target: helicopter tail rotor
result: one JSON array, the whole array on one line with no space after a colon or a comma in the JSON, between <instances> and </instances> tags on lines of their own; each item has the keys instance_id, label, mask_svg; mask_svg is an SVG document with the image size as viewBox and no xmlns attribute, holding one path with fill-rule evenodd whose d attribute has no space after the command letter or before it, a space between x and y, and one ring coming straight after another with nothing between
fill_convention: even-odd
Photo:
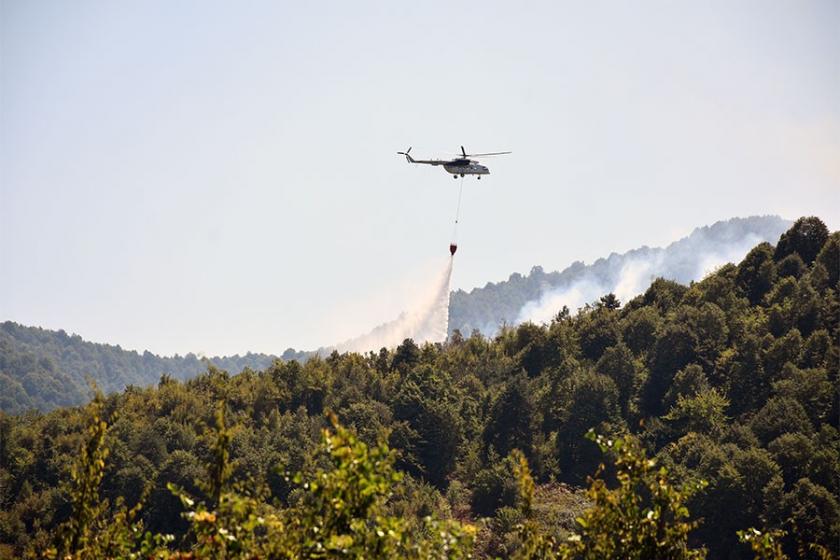
<instances>
[{"instance_id":1,"label":"helicopter tail rotor","mask_svg":"<svg viewBox=\"0 0 840 560\"><path fill-rule=\"evenodd\" d=\"M404 152L397 152L397 154L402 155L404 155L409 163L413 163L414 162L413 158L409 155L411 150L411 146Z\"/></svg>"}]
</instances>

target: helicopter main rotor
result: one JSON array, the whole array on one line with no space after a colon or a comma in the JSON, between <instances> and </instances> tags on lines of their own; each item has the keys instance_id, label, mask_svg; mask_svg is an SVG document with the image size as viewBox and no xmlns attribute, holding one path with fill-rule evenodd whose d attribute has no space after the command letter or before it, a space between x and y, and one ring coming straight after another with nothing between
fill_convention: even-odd
<instances>
[{"instance_id":1,"label":"helicopter main rotor","mask_svg":"<svg viewBox=\"0 0 840 560\"><path fill-rule=\"evenodd\" d=\"M466 153L464 146L461 146L461 156L465 159L472 157L481 157L501 155L510 154L513 152L511 151L506 151L485 153L469 154Z\"/></svg>"}]
</instances>

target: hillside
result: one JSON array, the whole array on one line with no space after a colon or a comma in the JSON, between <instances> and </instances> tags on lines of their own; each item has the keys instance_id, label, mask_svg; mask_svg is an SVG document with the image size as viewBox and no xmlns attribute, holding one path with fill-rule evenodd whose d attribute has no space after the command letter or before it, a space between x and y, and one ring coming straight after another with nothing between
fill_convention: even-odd
<instances>
[{"instance_id":1,"label":"hillside","mask_svg":"<svg viewBox=\"0 0 840 560\"><path fill-rule=\"evenodd\" d=\"M715 266L740 260L750 248L761 242L775 242L792 223L777 216L754 216L746 218L735 218L695 229L690 235L663 248L642 247L622 254L614 253L589 265L577 261L560 272L546 272L537 265L526 275L515 273L506 280L466 292L462 290L453 291L450 302L449 327L450 334L456 330L466 335L476 329L491 337L504 324L513 325L525 320L546 321L568 301L572 311L605 293L616 292L623 300L642 292L653 278L660 277L685 284L699 280ZM576 294L563 294L572 289Z\"/></svg>"},{"instance_id":2,"label":"hillside","mask_svg":"<svg viewBox=\"0 0 840 560\"><path fill-rule=\"evenodd\" d=\"M656 548L624 558L754 558L736 533L753 527L781 547L772 558L828 558L840 538L840 448L837 389L840 348L840 232L831 233L816 217L798 220L775 244L759 243L737 264L726 265L690 286L659 278L629 302L607 294L578 314L560 313L549 323L504 328L492 339L476 334L420 347L408 339L396 349L375 354L336 353L302 363L275 361L267 369L231 376L213 369L186 382L166 378L151 388L133 388L86 407L0 418L0 557L19 557L83 530L84 540L64 543L66 551L99 550L119 535L126 550L138 551L158 541L181 552L170 557L210 557L211 550L228 557L315 557L307 551L356 546L357 557L409 555L376 553L379 546L424 546L410 558L445 557L431 552L451 545L452 557L598 558L600 547L644 546L621 541L621 534L636 538L653 529L651 547L672 546L670 555ZM614 468L629 477L642 475L658 502L632 484L625 488L633 505L619 514L610 506ZM173 536L157 541L134 532L114 533L125 521L118 496L130 507L142 502L138 515L144 531ZM610 483L584 488L605 457L585 434L592 428L602 435L610 467L598 475ZM329 410L362 441L334 426L328 438L319 431L330 424ZM71 472L92 472L87 483L70 484ZM169 488L181 488L195 499L179 499ZM439 534L448 544L428 542ZM381 541L387 533L400 542Z\"/></svg>"},{"instance_id":3,"label":"hillside","mask_svg":"<svg viewBox=\"0 0 840 560\"><path fill-rule=\"evenodd\" d=\"M277 358L269 355L249 353L243 356L215 357L201 360L195 355L160 357L148 352L127 351L118 346L88 342L77 335L69 335L63 330L55 331L34 327L27 327L8 321L0 325L0 411L15 413L32 408L44 411L60 406L78 405L88 401L91 394L87 379L91 379L106 393L121 391L130 385L142 387L157 383L164 374L179 380L189 379L206 370L210 363L227 371L239 372L246 368L265 369Z\"/></svg>"}]
</instances>

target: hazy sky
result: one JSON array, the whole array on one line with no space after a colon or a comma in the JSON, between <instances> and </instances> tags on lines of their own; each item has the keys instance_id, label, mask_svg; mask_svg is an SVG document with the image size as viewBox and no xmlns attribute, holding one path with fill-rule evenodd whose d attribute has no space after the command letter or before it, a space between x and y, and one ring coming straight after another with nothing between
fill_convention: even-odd
<instances>
[{"instance_id":1,"label":"hazy sky","mask_svg":"<svg viewBox=\"0 0 840 560\"><path fill-rule=\"evenodd\" d=\"M221 2L195 1L91 2L0 0L0 319L76 332L88 339L161 353L282 352L286 347L311 348L349 338L395 316L411 293L441 268L451 234L458 184L439 168L411 166L393 152L412 146L419 156L446 155L463 144L471 151L513 150L515 154L484 161L493 173L480 182L466 179L453 286L469 288L541 265L552 270L640 246L667 244L698 226L731 217L756 214L819 215L835 230L840 220L840 1L722 2Z\"/></svg>"}]
</instances>

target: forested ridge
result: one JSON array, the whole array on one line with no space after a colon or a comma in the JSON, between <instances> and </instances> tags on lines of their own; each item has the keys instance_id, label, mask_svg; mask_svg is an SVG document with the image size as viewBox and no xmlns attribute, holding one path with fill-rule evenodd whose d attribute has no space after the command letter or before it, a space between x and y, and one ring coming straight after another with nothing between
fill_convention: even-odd
<instances>
[{"instance_id":1,"label":"forested ridge","mask_svg":"<svg viewBox=\"0 0 840 560\"><path fill-rule=\"evenodd\" d=\"M232 376L215 367L188 381L164 375L155 387L132 387L84 406L0 417L0 558L49 553L81 558L128 556L129 551L155 557L279 558L398 557L640 558L832 558L840 541L840 435L838 431L838 363L840 359L840 237L816 218L802 218L783 234L775 246L761 242L740 263L727 265L691 286L659 278L642 295L624 303L608 293L575 315L563 308L550 324L503 328L495 337L455 332L445 344L416 345L409 339L394 350L287 361Z\"/></svg>"},{"instance_id":2,"label":"forested ridge","mask_svg":"<svg viewBox=\"0 0 840 560\"><path fill-rule=\"evenodd\" d=\"M125 350L118 345L99 344L85 341L78 335L69 335L63 330L55 331L34 327L28 327L8 321L0 323L0 410L10 413L19 413L32 408L45 411L58 407L82 404L90 398L88 380L93 380L106 393L121 391L129 385L146 386L156 383L163 374L179 380L189 379L206 370L209 363L236 374L246 368L261 369L270 365L276 358L270 355L253 353L223 357L201 358L191 353L184 356L161 357L146 351L142 353Z\"/></svg>"}]
</instances>

